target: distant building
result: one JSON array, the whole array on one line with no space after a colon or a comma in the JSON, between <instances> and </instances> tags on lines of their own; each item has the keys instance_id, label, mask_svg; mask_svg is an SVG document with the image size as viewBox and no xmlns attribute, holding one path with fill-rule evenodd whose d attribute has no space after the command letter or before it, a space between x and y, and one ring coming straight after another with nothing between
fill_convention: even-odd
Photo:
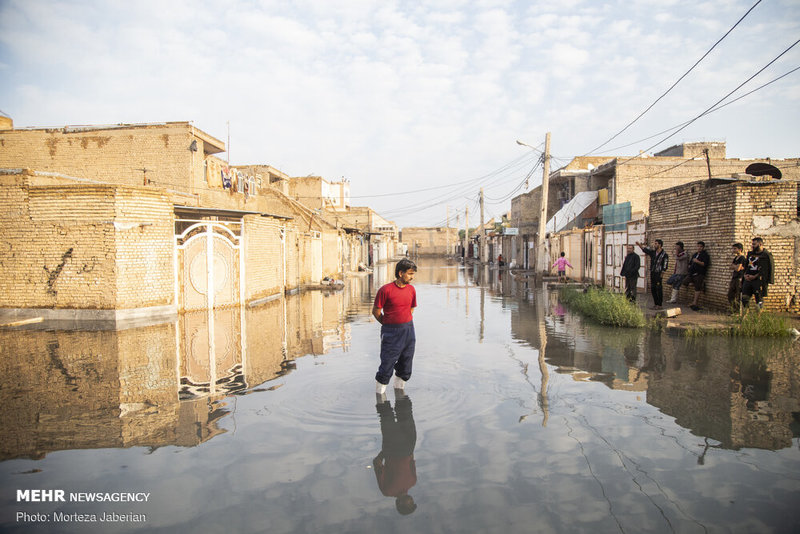
<instances>
[{"instance_id":1,"label":"distant building","mask_svg":"<svg viewBox=\"0 0 800 534\"><path fill-rule=\"evenodd\" d=\"M309 176L305 177L293 177L288 182L288 195L313 209L324 209L336 212L346 211L350 206L350 183L344 179L334 182L329 181L319 176Z\"/></svg>"},{"instance_id":2,"label":"distant building","mask_svg":"<svg viewBox=\"0 0 800 534\"><path fill-rule=\"evenodd\" d=\"M401 240L407 247L409 255L450 255L454 254L459 243L458 230L454 228L446 227L406 227L401 230Z\"/></svg>"}]
</instances>

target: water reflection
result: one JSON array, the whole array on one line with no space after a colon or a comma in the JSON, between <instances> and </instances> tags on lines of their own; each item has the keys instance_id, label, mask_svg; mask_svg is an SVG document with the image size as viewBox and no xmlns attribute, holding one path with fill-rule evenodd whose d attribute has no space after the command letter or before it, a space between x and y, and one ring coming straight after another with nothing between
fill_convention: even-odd
<instances>
[{"instance_id":1,"label":"water reflection","mask_svg":"<svg viewBox=\"0 0 800 534\"><path fill-rule=\"evenodd\" d=\"M378 486L383 496L394 497L397 511L402 515L412 514L418 507L408 492L417 482L416 466L414 458L414 451L417 439L416 426L414 420L411 400L403 391L395 389L396 399L394 409L385 395L376 395L376 409L379 417L382 439L381 450L373 460L373 466Z\"/></svg>"},{"instance_id":2,"label":"water reflection","mask_svg":"<svg viewBox=\"0 0 800 534\"><path fill-rule=\"evenodd\" d=\"M558 373L570 375L576 381L600 382L613 389L645 392L647 402L676 419L677 423L698 435L718 441L720 447L732 449L749 448L779 449L791 446L791 439L800 435L797 421L800 417L800 370L795 343L784 339L747 339L713 336L694 338L672 335L657 330L616 329L585 322L565 309L558 299L557 292L530 292L530 298L521 300L511 317L512 335L547 353L546 360ZM542 314L546 328L542 330Z\"/></svg>"},{"instance_id":3,"label":"water reflection","mask_svg":"<svg viewBox=\"0 0 800 534\"><path fill-rule=\"evenodd\" d=\"M419 347L409 392L415 403L401 395L375 402L372 378L378 359L379 327L368 315L377 286L394 276L391 263L369 276L349 279L343 292L300 294L254 307L203 316L186 315L174 323L116 332L50 332L29 330L0 332L2 439L0 531L31 531L13 517L24 505L13 500L15 487L65 488L70 491L150 491L154 499L133 509L148 515L148 525L79 525L81 532L374 532L378 530L432 532L649 532L794 531L798 522L800 452L797 421L800 378L797 346L778 341L678 337L650 330L617 330L586 324L558 303L557 292L538 290L504 272L480 267L484 281L476 287L473 269L426 260L416 281L420 306L415 316ZM107 511L106 503L27 503L26 511ZM394 510L396 499L420 504L413 514L401 516Z\"/></svg>"},{"instance_id":4,"label":"water reflection","mask_svg":"<svg viewBox=\"0 0 800 534\"><path fill-rule=\"evenodd\" d=\"M351 335L349 320L362 312L371 295L370 278L354 278L342 292L304 292L255 307L189 312L180 316L176 322L117 331L0 330L0 422L5 430L0 438L0 460L23 457L41 458L53 450L146 446L152 449L167 445L196 446L224 432L218 421L230 412L228 395L242 393L292 371L296 357L324 354L332 350L349 350Z\"/></svg>"}]
</instances>

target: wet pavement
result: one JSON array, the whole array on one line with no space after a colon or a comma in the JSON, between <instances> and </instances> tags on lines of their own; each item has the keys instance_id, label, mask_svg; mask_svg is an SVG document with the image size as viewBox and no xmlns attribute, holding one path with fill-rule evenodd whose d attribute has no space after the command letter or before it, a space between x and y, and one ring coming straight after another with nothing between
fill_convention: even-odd
<instances>
[{"instance_id":1,"label":"wet pavement","mask_svg":"<svg viewBox=\"0 0 800 534\"><path fill-rule=\"evenodd\" d=\"M186 315L175 323L118 331L51 331L34 324L0 330L0 399L2 406L0 530L12 532L703 532L793 532L800 519L800 348L790 340L737 340L714 336L692 338L649 330L613 329L587 323L564 308L553 291L536 289L490 269L422 260L414 283L418 292L414 372L404 395L390 390L384 399L373 394L380 326L368 315L377 286L390 280L391 265L369 276L350 278L343 292L305 292L255 308ZM70 502L72 494L149 493L147 502ZM17 489L64 489L66 502L17 502ZM102 512L119 514L123 520L99 522ZM95 522L79 522L75 514L98 514Z\"/></svg>"}]
</instances>

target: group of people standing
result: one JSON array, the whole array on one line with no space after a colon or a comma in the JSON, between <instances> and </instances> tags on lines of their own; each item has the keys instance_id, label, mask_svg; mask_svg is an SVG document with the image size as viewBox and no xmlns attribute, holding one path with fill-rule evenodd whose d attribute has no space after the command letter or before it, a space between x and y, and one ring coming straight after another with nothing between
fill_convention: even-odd
<instances>
[{"instance_id":1,"label":"group of people standing","mask_svg":"<svg viewBox=\"0 0 800 534\"><path fill-rule=\"evenodd\" d=\"M772 282L772 261L770 253L764 249L762 237L755 237L752 241L752 249L746 256L743 252L743 246L740 242L732 245L733 260L730 265L731 276L727 298L733 310L747 309L750 299L754 297L759 308L763 306L763 298L767 293L767 285ZM680 288L684 286L694 286L694 294L690 308L696 311L700 309L699 300L705 290L706 275L711 264L711 259L703 241L697 241L695 253L690 256L685 250L683 241L677 241L674 246L675 264L673 273L666 281L673 288L669 303L676 303ZM652 249L640 241L635 244L650 258L650 285L654 309L661 309L663 304L663 274L669 270L669 256L664 249L662 239L655 239ZM620 274L625 280L625 294L630 301L636 302L636 286L641 264L639 255L635 253L634 245L627 245L627 254L624 260Z\"/></svg>"}]
</instances>

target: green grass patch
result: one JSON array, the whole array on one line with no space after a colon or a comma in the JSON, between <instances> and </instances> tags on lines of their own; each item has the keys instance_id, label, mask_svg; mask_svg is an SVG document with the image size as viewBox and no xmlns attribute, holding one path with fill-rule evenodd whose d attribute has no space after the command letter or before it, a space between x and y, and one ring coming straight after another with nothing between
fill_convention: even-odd
<instances>
[{"instance_id":1,"label":"green grass patch","mask_svg":"<svg viewBox=\"0 0 800 534\"><path fill-rule=\"evenodd\" d=\"M732 315L730 321L731 325L730 332L730 336L747 337L787 337L791 335L791 328L788 321L784 318L767 312L756 312L750 311L742 316L738 315Z\"/></svg>"},{"instance_id":2,"label":"green grass patch","mask_svg":"<svg viewBox=\"0 0 800 534\"><path fill-rule=\"evenodd\" d=\"M694 326L686 329L683 334L687 337L694 338L709 335L723 335L746 338L755 337L788 337L792 335L790 323L786 318L766 312L749 312L744 315L734 314L728 317L725 328L713 327Z\"/></svg>"},{"instance_id":3,"label":"green grass patch","mask_svg":"<svg viewBox=\"0 0 800 534\"><path fill-rule=\"evenodd\" d=\"M643 327L646 323L643 312L634 304L629 302L624 295L610 292L604 289L588 288L585 292L569 288L562 288L560 292L560 298L566 305L580 313L602 324L623 327Z\"/></svg>"}]
</instances>

